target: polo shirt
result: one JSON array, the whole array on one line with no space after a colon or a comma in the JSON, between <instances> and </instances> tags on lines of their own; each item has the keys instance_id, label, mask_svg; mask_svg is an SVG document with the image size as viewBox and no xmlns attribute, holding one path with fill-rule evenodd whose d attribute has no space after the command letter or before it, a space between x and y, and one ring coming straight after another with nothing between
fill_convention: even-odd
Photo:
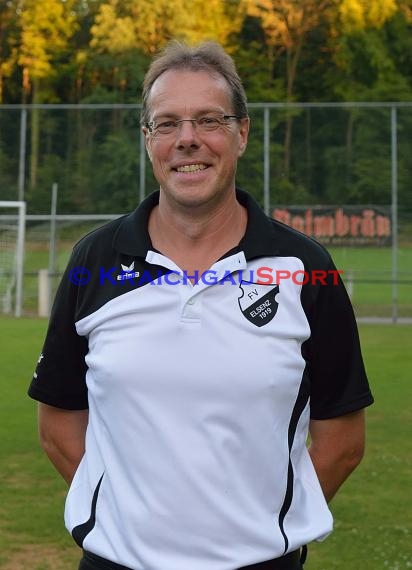
<instances>
[{"instance_id":1,"label":"polo shirt","mask_svg":"<svg viewBox=\"0 0 412 570\"><path fill-rule=\"evenodd\" d=\"M70 410L89 408L86 449L67 495L64 522L78 545L91 552L135 570L228 570L281 556L311 541L325 538L331 531L333 522L307 450L309 420L333 418L368 406L373 400L365 373L354 314L342 281L327 251L314 240L266 216L249 194L237 189L237 198L248 210L247 230L239 245L213 264L207 273L195 276L196 284L172 260L153 249L148 232L148 217L160 194L151 194L135 211L88 234L75 246L55 299L44 347L29 389L30 396L49 405Z\"/></svg>"}]
</instances>

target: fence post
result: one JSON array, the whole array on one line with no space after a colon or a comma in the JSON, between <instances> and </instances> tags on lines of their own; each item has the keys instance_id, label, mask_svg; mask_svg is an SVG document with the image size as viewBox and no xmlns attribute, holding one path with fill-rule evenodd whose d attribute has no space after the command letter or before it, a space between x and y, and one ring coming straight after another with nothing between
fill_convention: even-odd
<instances>
[{"instance_id":1,"label":"fence post","mask_svg":"<svg viewBox=\"0 0 412 570\"><path fill-rule=\"evenodd\" d=\"M49 269L40 269L38 273L38 317L49 317L50 312L51 287Z\"/></svg>"},{"instance_id":2,"label":"fence post","mask_svg":"<svg viewBox=\"0 0 412 570\"><path fill-rule=\"evenodd\" d=\"M144 200L146 192L146 151L144 134L140 128L140 149L139 172L139 204Z\"/></svg>"},{"instance_id":3,"label":"fence post","mask_svg":"<svg viewBox=\"0 0 412 570\"><path fill-rule=\"evenodd\" d=\"M393 324L397 324L398 314L398 293L397 284L398 274L397 261L398 239L398 178L397 173L398 169L397 152L397 110L395 106L391 106L391 164L392 168L391 173L391 185L392 189L391 193L392 197L391 203L392 215L392 320Z\"/></svg>"},{"instance_id":4,"label":"fence post","mask_svg":"<svg viewBox=\"0 0 412 570\"><path fill-rule=\"evenodd\" d=\"M264 199L264 211L266 215L270 216L270 112L269 107L265 106L264 109L264 154L263 158L264 168L263 167L264 173L263 189Z\"/></svg>"},{"instance_id":5,"label":"fence post","mask_svg":"<svg viewBox=\"0 0 412 570\"><path fill-rule=\"evenodd\" d=\"M22 108L20 116L20 137L19 158L18 181L18 201L24 201L25 189L25 173L26 151L27 120L27 108Z\"/></svg>"},{"instance_id":6,"label":"fence post","mask_svg":"<svg viewBox=\"0 0 412 570\"><path fill-rule=\"evenodd\" d=\"M348 295L351 300L353 299L354 287L354 282L353 271L351 270L350 269L347 273L347 282L346 286Z\"/></svg>"}]
</instances>

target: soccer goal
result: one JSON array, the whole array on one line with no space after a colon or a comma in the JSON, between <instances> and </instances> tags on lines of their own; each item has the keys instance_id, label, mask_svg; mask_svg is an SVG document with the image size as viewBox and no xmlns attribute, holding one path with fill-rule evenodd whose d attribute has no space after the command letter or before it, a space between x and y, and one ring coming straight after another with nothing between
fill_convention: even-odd
<instances>
[{"instance_id":1,"label":"soccer goal","mask_svg":"<svg viewBox=\"0 0 412 570\"><path fill-rule=\"evenodd\" d=\"M0 311L4 314L13 314L17 317L20 317L22 313L23 291L24 251L25 227L26 203L22 201L0 201Z\"/></svg>"}]
</instances>

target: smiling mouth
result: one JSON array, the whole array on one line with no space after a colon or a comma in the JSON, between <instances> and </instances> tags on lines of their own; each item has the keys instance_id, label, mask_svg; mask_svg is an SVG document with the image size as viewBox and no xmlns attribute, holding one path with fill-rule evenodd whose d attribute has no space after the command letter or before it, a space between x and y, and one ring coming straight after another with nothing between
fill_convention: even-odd
<instances>
[{"instance_id":1,"label":"smiling mouth","mask_svg":"<svg viewBox=\"0 0 412 570\"><path fill-rule=\"evenodd\" d=\"M208 167L204 164L189 164L191 165L186 165L175 168L174 170L181 173L191 173L201 171L206 169Z\"/></svg>"}]
</instances>

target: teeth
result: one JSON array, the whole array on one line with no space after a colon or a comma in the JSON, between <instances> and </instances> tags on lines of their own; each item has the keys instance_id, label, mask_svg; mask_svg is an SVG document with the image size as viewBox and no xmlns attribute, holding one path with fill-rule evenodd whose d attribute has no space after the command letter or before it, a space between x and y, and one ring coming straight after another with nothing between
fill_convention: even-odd
<instances>
[{"instance_id":1,"label":"teeth","mask_svg":"<svg viewBox=\"0 0 412 570\"><path fill-rule=\"evenodd\" d=\"M203 164L190 164L192 165L187 165L179 167L177 169L178 172L194 172L202 170L203 170L207 167Z\"/></svg>"}]
</instances>

